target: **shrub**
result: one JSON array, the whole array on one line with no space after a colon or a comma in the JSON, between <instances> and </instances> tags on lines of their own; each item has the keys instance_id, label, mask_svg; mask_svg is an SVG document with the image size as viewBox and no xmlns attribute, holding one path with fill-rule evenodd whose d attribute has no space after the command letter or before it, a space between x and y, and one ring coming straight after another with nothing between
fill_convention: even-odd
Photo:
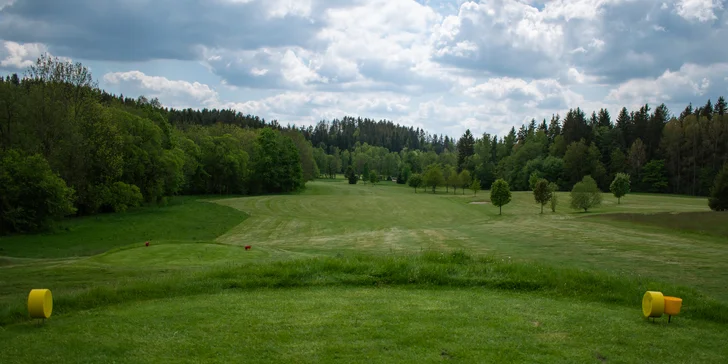
<instances>
[{"instance_id":1,"label":"shrub","mask_svg":"<svg viewBox=\"0 0 728 364\"><path fill-rule=\"evenodd\" d=\"M42 230L49 228L53 222L65 216L77 212L73 206L74 196L74 190L66 185L65 181L52 172L48 162L40 155L25 156L15 150L10 150L0 154L0 233L23 232L30 232Z\"/></svg>"},{"instance_id":2,"label":"shrub","mask_svg":"<svg viewBox=\"0 0 728 364\"><path fill-rule=\"evenodd\" d=\"M711 189L709 201L709 206L712 210L717 211L724 211L728 210L728 162L716 177L712 188Z\"/></svg>"}]
</instances>

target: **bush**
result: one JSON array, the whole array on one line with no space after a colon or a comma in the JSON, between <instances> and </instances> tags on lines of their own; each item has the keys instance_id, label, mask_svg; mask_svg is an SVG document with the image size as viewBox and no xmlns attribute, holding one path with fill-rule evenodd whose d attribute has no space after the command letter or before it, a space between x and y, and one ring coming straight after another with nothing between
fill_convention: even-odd
<instances>
[{"instance_id":1,"label":"bush","mask_svg":"<svg viewBox=\"0 0 728 364\"><path fill-rule=\"evenodd\" d=\"M709 201L709 206L712 210L717 211L724 211L728 210L728 164L726 164L721 171L716 177L713 186L711 190Z\"/></svg>"},{"instance_id":2,"label":"bush","mask_svg":"<svg viewBox=\"0 0 728 364\"><path fill-rule=\"evenodd\" d=\"M30 232L42 230L49 228L53 222L77 211L73 206L74 196L74 190L66 185L65 181L52 172L48 163L41 155L24 156L14 149L0 154L0 234L15 232Z\"/></svg>"},{"instance_id":3,"label":"bush","mask_svg":"<svg viewBox=\"0 0 728 364\"><path fill-rule=\"evenodd\" d=\"M348 179L348 183L351 184L357 184L358 180L358 176L354 171L352 166L348 166L345 173L345 177Z\"/></svg>"}]
</instances>

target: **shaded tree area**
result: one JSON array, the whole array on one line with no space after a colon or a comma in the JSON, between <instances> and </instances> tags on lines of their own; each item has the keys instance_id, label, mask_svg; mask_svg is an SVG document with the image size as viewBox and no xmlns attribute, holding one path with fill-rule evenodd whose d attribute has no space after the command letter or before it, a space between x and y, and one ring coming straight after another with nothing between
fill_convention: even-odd
<instances>
[{"instance_id":1,"label":"shaded tree area","mask_svg":"<svg viewBox=\"0 0 728 364\"><path fill-rule=\"evenodd\" d=\"M316 173L312 146L300 132L293 130L280 131L269 127L256 129L221 123L191 124L179 127L169 123L170 111L161 107L157 100L150 101L143 97L133 100L114 96L99 90L88 69L79 63L70 63L44 55L22 76L13 75L0 79L0 176L2 182L0 233L34 231L46 229L56 220L68 214L87 215L102 212L116 212L145 203L165 204L168 196L180 194L256 194L290 192L301 189L306 179L312 179Z\"/></svg>"}]
</instances>

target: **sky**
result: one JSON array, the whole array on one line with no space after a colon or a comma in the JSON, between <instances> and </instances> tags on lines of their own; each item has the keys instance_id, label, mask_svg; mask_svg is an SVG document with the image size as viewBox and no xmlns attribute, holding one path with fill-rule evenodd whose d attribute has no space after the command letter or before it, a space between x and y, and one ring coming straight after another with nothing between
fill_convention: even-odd
<instances>
[{"instance_id":1,"label":"sky","mask_svg":"<svg viewBox=\"0 0 728 364\"><path fill-rule=\"evenodd\" d=\"M588 113L606 107L614 118L623 106L633 111L648 102L653 107L664 102L677 115L690 102L701 105L720 96L728 96L728 14L724 0L633 1L627 0L505 0L487 1L431 0L0 0L0 73L22 72L42 53L78 61L89 67L102 89L129 97L158 97L164 106L179 108L230 108L286 124L307 125L348 115L382 119L456 137L469 128L476 136L485 132L500 135L533 119L541 120L579 106Z\"/></svg>"}]
</instances>

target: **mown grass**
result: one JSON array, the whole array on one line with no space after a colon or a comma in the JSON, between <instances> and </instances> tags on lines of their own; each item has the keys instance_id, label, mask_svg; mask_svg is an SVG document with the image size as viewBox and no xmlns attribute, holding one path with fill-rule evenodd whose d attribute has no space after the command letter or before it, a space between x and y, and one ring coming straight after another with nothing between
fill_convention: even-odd
<instances>
[{"instance_id":1,"label":"mown grass","mask_svg":"<svg viewBox=\"0 0 728 364\"><path fill-rule=\"evenodd\" d=\"M722 325L678 317L669 324L663 319L653 324L644 321L634 309L608 304L549 298L529 293L486 290L478 288L348 287L317 287L313 288L264 289L127 303L60 316L39 327L31 324L12 326L0 331L0 362L154 363L166 362L183 363L415 363L449 361L468 363L502 363L521 362L536 363L722 363L728 355L728 332Z\"/></svg>"},{"instance_id":2,"label":"mown grass","mask_svg":"<svg viewBox=\"0 0 728 364\"><path fill-rule=\"evenodd\" d=\"M677 213L665 212L644 214L632 213L606 214L600 215L595 218L616 222L648 226L663 230L699 234L709 236L714 236L724 238L728 238L728 213L724 212L689 212Z\"/></svg>"},{"instance_id":3,"label":"mown grass","mask_svg":"<svg viewBox=\"0 0 728 364\"><path fill-rule=\"evenodd\" d=\"M55 258L79 256L88 256L102 253L110 249L147 241L167 240L200 241L211 241L244 220L248 216L243 212L216 204L209 198L187 196L172 198L167 206L138 208L124 213L104 214L65 220L56 232L44 234L5 236L0 238L0 256L5 256L5 265L12 262L7 257L45 258Z\"/></svg>"},{"instance_id":4,"label":"mown grass","mask_svg":"<svg viewBox=\"0 0 728 364\"><path fill-rule=\"evenodd\" d=\"M0 340L7 345L0 352L0 362L34 362L34 352L59 362L213 362L217 361L276 362L418 362L448 359L465 361L591 362L720 362L725 361L728 314L728 253L721 230L724 220L708 212L704 199L668 196L628 195L619 206L606 195L604 205L585 214L567 209L568 194L562 194L558 212L541 214L530 193L515 192L502 217L492 205L472 205L471 201L488 201L488 194L427 194L391 183L351 186L340 180L313 183L301 194L216 199L182 198L170 206L68 221L69 230L54 234L5 237L0 240ZM645 290L659 290L684 299L682 314L672 323L647 324L640 316L640 302ZM50 288L54 295L54 315L45 327L30 325L25 305L29 288ZM680 218L698 216L697 231ZM657 224L662 211L675 221ZM681 353L665 358L673 349Z\"/></svg>"},{"instance_id":5,"label":"mown grass","mask_svg":"<svg viewBox=\"0 0 728 364\"><path fill-rule=\"evenodd\" d=\"M575 269L558 268L534 264L515 263L483 257L475 258L461 251L450 253L428 252L413 255L330 257L292 260L260 264L236 264L197 271L179 271L165 275L133 278L104 284L97 283L91 288L79 287L56 297L58 315L115 304L154 299L218 293L232 289L248 290L262 288L404 286L417 286L422 288L443 287L479 287L518 292L530 292L552 297L569 298L586 302L598 302L638 307L645 290L660 290L683 298L686 302L683 316L728 324L728 306L691 289L654 281L649 278L628 275L618 276ZM26 320L26 308L19 302L0 309L0 326Z\"/></svg>"}]
</instances>

